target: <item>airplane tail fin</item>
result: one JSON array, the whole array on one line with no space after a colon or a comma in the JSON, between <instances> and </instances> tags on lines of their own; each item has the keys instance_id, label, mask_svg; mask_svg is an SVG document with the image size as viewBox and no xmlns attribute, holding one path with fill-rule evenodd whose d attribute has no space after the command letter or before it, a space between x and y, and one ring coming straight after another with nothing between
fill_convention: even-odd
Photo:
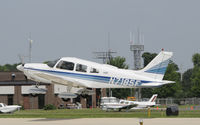
<instances>
[{"instance_id":1,"label":"airplane tail fin","mask_svg":"<svg viewBox=\"0 0 200 125\"><path fill-rule=\"evenodd\" d=\"M162 80L166 71L167 67L169 63L169 61L173 54L172 52L161 51L146 67L139 71L143 74L142 75L156 79L161 80Z\"/></svg>"},{"instance_id":2,"label":"airplane tail fin","mask_svg":"<svg viewBox=\"0 0 200 125\"><path fill-rule=\"evenodd\" d=\"M149 100L149 102L155 102L156 99L158 95L156 94L154 94Z\"/></svg>"}]
</instances>

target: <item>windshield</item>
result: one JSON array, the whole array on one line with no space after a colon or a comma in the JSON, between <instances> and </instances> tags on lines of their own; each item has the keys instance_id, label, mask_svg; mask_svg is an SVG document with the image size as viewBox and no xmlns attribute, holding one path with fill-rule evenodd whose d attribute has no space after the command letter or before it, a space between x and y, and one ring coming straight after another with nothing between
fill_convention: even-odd
<instances>
[{"instance_id":1,"label":"windshield","mask_svg":"<svg viewBox=\"0 0 200 125\"><path fill-rule=\"evenodd\" d=\"M52 61L48 61L47 64L48 66L53 68L55 65L60 59L59 59Z\"/></svg>"}]
</instances>

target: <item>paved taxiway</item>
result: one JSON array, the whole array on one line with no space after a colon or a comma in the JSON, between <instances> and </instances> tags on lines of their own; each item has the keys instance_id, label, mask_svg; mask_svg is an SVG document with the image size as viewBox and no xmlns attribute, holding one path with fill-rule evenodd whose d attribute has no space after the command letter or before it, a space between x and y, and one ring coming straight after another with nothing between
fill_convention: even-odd
<instances>
[{"instance_id":1,"label":"paved taxiway","mask_svg":"<svg viewBox=\"0 0 200 125\"><path fill-rule=\"evenodd\" d=\"M131 125L139 125L139 119L137 118L91 118L73 119L53 119L35 118L0 118L0 124L3 125L57 125L55 124L64 125L106 125L110 124L115 125L122 125L126 124ZM200 118L153 118L151 119L143 119L143 125L183 125L196 125L200 124Z\"/></svg>"}]
</instances>

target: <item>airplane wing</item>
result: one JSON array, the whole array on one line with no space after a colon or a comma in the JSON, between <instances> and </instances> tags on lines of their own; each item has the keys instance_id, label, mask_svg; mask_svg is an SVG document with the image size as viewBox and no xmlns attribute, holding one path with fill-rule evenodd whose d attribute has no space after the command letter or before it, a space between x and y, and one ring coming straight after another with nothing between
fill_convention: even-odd
<instances>
[{"instance_id":1,"label":"airplane wing","mask_svg":"<svg viewBox=\"0 0 200 125\"><path fill-rule=\"evenodd\" d=\"M137 106L137 104L129 104L131 105L124 106L118 109L130 109Z\"/></svg>"},{"instance_id":2,"label":"airplane wing","mask_svg":"<svg viewBox=\"0 0 200 125\"><path fill-rule=\"evenodd\" d=\"M129 104L131 105L118 106L111 106L113 105L109 106L108 105L106 106L105 107L106 110L111 109L119 109L120 112L123 108L124 109L129 110L130 109L137 106L137 104Z\"/></svg>"},{"instance_id":3,"label":"airplane wing","mask_svg":"<svg viewBox=\"0 0 200 125\"><path fill-rule=\"evenodd\" d=\"M74 80L73 78L73 80L69 78L70 79L66 78L63 78L53 75L46 73L35 73L34 75L38 76L39 77L43 77L41 78L48 79L50 82L51 80L51 83L55 84L59 84L68 86L77 87L88 87L82 84L82 83L77 80Z\"/></svg>"}]
</instances>

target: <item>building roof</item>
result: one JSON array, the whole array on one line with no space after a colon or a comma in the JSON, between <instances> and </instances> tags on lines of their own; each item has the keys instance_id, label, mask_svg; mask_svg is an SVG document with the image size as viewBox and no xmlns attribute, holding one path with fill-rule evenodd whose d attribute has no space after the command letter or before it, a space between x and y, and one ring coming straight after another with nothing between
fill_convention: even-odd
<instances>
[{"instance_id":1,"label":"building roof","mask_svg":"<svg viewBox=\"0 0 200 125\"><path fill-rule=\"evenodd\" d=\"M0 82L3 81L12 81L12 74L15 74L15 78L14 81L26 81L26 79L23 73L21 72L0 72Z\"/></svg>"},{"instance_id":2,"label":"building roof","mask_svg":"<svg viewBox=\"0 0 200 125\"><path fill-rule=\"evenodd\" d=\"M36 82L29 80L26 79L25 75L21 72L0 72L0 86L3 85L32 85L36 84ZM12 74L16 74L15 75L14 81L12 78ZM39 84L43 85L47 85L48 84L42 83Z\"/></svg>"}]
</instances>

